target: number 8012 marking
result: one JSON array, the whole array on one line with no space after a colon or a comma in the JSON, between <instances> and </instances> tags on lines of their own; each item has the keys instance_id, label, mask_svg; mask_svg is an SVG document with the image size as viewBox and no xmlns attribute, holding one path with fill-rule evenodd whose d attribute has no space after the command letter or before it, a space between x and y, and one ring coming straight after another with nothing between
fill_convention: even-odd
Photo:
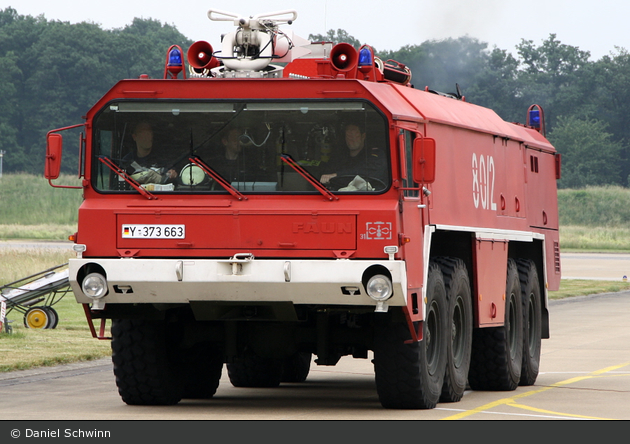
<instances>
[{"instance_id":1,"label":"number 8012 marking","mask_svg":"<svg viewBox=\"0 0 630 444\"><path fill-rule=\"evenodd\" d=\"M472 190L473 201L475 208L479 208L496 211L496 204L494 201L494 190L496 171L493 156L488 156L480 155L478 160L477 155L473 152L472 161L472 173L473 177Z\"/></svg>"}]
</instances>

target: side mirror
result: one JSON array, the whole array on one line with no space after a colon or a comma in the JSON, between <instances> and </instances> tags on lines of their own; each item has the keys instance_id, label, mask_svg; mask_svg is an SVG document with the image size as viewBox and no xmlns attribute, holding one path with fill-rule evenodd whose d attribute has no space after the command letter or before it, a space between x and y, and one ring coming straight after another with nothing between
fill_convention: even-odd
<instances>
[{"instance_id":1,"label":"side mirror","mask_svg":"<svg viewBox=\"0 0 630 444\"><path fill-rule=\"evenodd\" d=\"M62 136L56 133L52 133L47 136L46 158L44 175L46 179L51 180L57 179L60 173L62 152Z\"/></svg>"},{"instance_id":2,"label":"side mirror","mask_svg":"<svg viewBox=\"0 0 630 444\"><path fill-rule=\"evenodd\" d=\"M413 180L417 183L433 183L435 179L436 147L435 139L418 137L414 140L413 153Z\"/></svg>"}]
</instances>

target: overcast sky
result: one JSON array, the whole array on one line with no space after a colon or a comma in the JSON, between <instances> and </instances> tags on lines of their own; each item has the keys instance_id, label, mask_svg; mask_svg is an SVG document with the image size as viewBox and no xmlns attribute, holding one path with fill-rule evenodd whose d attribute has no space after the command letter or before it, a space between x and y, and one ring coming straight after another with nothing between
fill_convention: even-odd
<instances>
[{"instance_id":1,"label":"overcast sky","mask_svg":"<svg viewBox=\"0 0 630 444\"><path fill-rule=\"evenodd\" d=\"M538 1L516 0L293 0L243 0L225 1L197 0L172 1L166 0L0 0L0 10L11 6L21 15L44 15L46 19L75 23L86 21L99 24L104 29L121 28L131 23L134 17L149 18L173 25L183 34L193 40L206 40L218 49L221 34L233 30L231 22L216 22L208 20L207 11L212 8L245 16L294 9L299 16L293 24L280 27L307 39L309 34L323 34L329 29L343 29L363 43L370 44L378 50L396 50L403 46L417 44L434 39L455 38L466 35L516 54L515 46L523 39L531 40L538 46L553 33L561 42L590 52L592 61L615 51L615 47L630 48L630 33L628 29L630 2L623 0L544 0Z\"/></svg>"}]
</instances>

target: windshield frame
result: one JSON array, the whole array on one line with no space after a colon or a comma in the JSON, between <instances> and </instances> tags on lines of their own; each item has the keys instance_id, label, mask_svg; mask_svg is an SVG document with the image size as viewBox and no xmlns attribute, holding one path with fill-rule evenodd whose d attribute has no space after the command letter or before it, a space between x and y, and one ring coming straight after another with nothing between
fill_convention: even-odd
<instances>
[{"instance_id":1,"label":"windshield frame","mask_svg":"<svg viewBox=\"0 0 630 444\"><path fill-rule=\"evenodd\" d=\"M365 194L372 195L386 193L392 187L392 165L390 152L392 148L387 117L374 103L366 99L197 99L147 99L121 98L112 100L105 104L93 118L91 145L91 185L99 194L119 194L138 193L132 189L115 189L111 186L102 186L107 180L103 164L97 157L102 156L103 134L107 132L107 126L100 122L109 111L114 122L117 115L134 116L141 112L145 115L153 114L165 116L170 112L176 120L178 116L193 115L203 112L203 115L220 114L225 118L225 113L231 113L231 117L227 118L202 141L191 133L189 144L190 150L196 155L196 150L205 143L216 142L222 132L244 112L265 113L277 118L281 113L297 112L301 114L318 113L356 113L354 117L360 117L370 122L369 129L378 131L379 147L384 154L382 161L385 166L382 173L387 176L378 189L366 190L357 189L347 190L330 189L333 194ZM194 194L225 195L229 191L222 187L206 190L182 187L163 191L158 188L148 190L154 195L185 195ZM299 194L318 194L317 187L312 184L309 190L271 189L256 189L258 184L247 190L247 185L239 191L247 195L268 194L272 195ZM283 122L279 120L274 122L275 128L269 130L266 138L249 137L252 144L268 143L271 133L292 125L309 125L303 122ZM109 130L112 146L120 143L119 151L123 151L122 144L131 131L131 127L122 128L115 121L112 126L122 133L121 137L114 135L114 129ZM280 161L281 155L287 154L284 139L281 151L276 152L280 169L296 171ZM341 143L341 129L337 128L336 142ZM319 174L313 174L318 181ZM276 183L279 189L280 178ZM184 158L189 159L190 152Z\"/></svg>"}]
</instances>

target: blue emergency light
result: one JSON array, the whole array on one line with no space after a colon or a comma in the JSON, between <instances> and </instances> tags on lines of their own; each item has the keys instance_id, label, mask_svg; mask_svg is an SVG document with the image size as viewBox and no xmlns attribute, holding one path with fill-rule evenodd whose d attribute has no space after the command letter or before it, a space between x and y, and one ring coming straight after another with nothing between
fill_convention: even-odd
<instances>
[{"instance_id":1,"label":"blue emergency light","mask_svg":"<svg viewBox=\"0 0 630 444\"><path fill-rule=\"evenodd\" d=\"M534 128L539 129L540 129L541 126L540 111L539 109L530 109L529 112L529 125Z\"/></svg>"},{"instance_id":2,"label":"blue emergency light","mask_svg":"<svg viewBox=\"0 0 630 444\"><path fill-rule=\"evenodd\" d=\"M181 66L182 64L182 55L179 49L177 48L173 48L169 53L169 57L168 66Z\"/></svg>"},{"instance_id":3,"label":"blue emergency light","mask_svg":"<svg viewBox=\"0 0 630 444\"><path fill-rule=\"evenodd\" d=\"M372 53L369 48L365 47L364 47L360 50L359 57L358 65L359 67L364 66L372 66L373 64L373 58Z\"/></svg>"}]
</instances>

